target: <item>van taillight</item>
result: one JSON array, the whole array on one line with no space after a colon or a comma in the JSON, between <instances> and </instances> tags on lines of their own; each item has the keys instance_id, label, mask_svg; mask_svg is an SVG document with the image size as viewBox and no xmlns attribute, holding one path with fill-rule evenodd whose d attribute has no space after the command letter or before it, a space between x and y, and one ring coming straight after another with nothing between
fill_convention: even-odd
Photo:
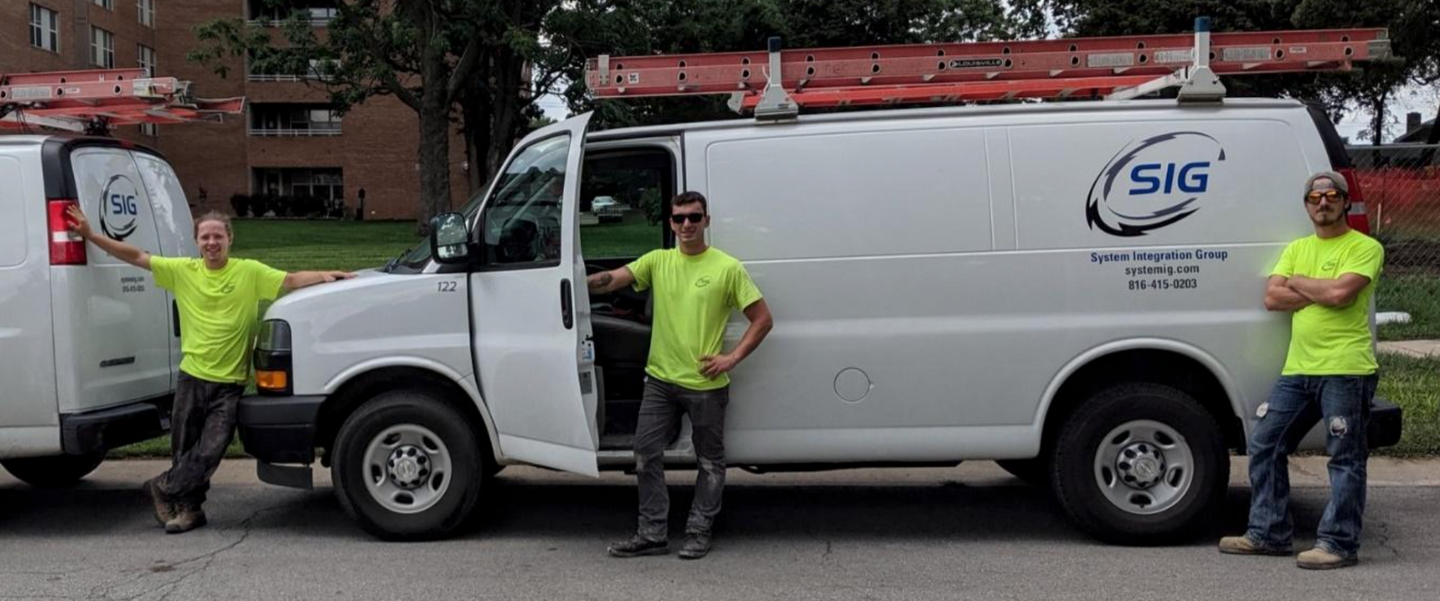
<instances>
[{"instance_id":1,"label":"van taillight","mask_svg":"<svg viewBox=\"0 0 1440 601\"><path fill-rule=\"evenodd\" d=\"M1354 168L1342 168L1337 171L1345 177L1349 190L1351 205L1347 220L1350 227L1366 234L1370 234L1370 229L1367 210L1360 180Z\"/></svg>"},{"instance_id":2,"label":"van taillight","mask_svg":"<svg viewBox=\"0 0 1440 601\"><path fill-rule=\"evenodd\" d=\"M48 221L50 265L87 265L86 244L84 240L71 233L67 227L68 218L67 213L69 208L79 206L75 200L62 199L48 201Z\"/></svg>"}]
</instances>

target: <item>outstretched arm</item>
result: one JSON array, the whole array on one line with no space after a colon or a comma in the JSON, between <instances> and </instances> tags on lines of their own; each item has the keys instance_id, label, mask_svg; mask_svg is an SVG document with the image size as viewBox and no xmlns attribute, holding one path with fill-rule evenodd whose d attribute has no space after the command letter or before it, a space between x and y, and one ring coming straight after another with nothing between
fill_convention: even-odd
<instances>
[{"instance_id":1,"label":"outstretched arm","mask_svg":"<svg viewBox=\"0 0 1440 601\"><path fill-rule=\"evenodd\" d=\"M351 272L337 271L301 271L287 274L281 286L287 291L295 290L317 284L353 278L357 275Z\"/></svg>"},{"instance_id":2,"label":"outstretched arm","mask_svg":"<svg viewBox=\"0 0 1440 601\"><path fill-rule=\"evenodd\" d=\"M630 285L636 280L628 267L623 266L613 270L593 274L587 277L587 287L590 292L599 294L608 293Z\"/></svg>"},{"instance_id":3,"label":"outstretched arm","mask_svg":"<svg viewBox=\"0 0 1440 601\"><path fill-rule=\"evenodd\" d=\"M91 228L87 218L77 206L71 206L67 213L68 218L67 227L70 231L100 248L108 254L124 262L149 271L151 255L143 249L108 237L96 234Z\"/></svg>"},{"instance_id":4,"label":"outstretched arm","mask_svg":"<svg viewBox=\"0 0 1440 601\"><path fill-rule=\"evenodd\" d=\"M714 378L732 370L761 344L773 327L773 318L763 298L744 308L744 313L750 324L741 340L733 350L728 353L702 357L701 373L708 378Z\"/></svg>"}]
</instances>

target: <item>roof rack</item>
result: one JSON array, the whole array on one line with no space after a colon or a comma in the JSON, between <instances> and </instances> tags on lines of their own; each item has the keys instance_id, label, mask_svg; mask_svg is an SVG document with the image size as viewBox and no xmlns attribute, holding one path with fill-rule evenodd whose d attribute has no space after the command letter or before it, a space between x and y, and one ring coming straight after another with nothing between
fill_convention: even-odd
<instances>
[{"instance_id":1,"label":"roof rack","mask_svg":"<svg viewBox=\"0 0 1440 601\"><path fill-rule=\"evenodd\" d=\"M800 108L1045 98L1099 97L1127 99L1178 86L1181 102L1217 101L1226 94L1218 75L1351 70L1355 62L1391 58L1388 30L1378 28L1224 33L1211 34L1209 17L1197 18L1194 34L1183 34L782 50L779 38L770 38L767 51L616 57L605 55L587 61L586 83L598 98L622 98L731 93L731 107L739 112L752 112L760 120L794 119Z\"/></svg>"},{"instance_id":2,"label":"roof rack","mask_svg":"<svg viewBox=\"0 0 1440 601\"><path fill-rule=\"evenodd\" d=\"M99 134L105 134L111 126L145 123L180 123L218 121L226 114L242 114L245 98L197 99L190 96L190 82L180 81L173 77L149 77L146 69L139 68L29 73L0 74L0 129L27 129L34 126Z\"/></svg>"}]
</instances>

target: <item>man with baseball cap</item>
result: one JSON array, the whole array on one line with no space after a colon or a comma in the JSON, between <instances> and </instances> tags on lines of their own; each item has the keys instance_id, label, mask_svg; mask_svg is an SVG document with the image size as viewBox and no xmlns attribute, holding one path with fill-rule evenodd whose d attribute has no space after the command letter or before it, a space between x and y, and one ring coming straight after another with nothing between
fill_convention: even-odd
<instances>
[{"instance_id":1,"label":"man with baseball cap","mask_svg":"<svg viewBox=\"0 0 1440 601\"><path fill-rule=\"evenodd\" d=\"M1288 244L1269 278L1263 303L1268 310L1292 313L1292 334L1284 368L1268 400L1257 409L1258 420L1248 445L1252 499L1247 533L1223 538L1218 546L1221 553L1251 555L1290 555L1293 526L1287 507L1289 491L1287 457L1318 420L1324 424L1332 495L1320 522L1314 548L1297 555L1297 567L1309 569L1334 569L1358 564L1358 550L1366 492L1367 421L1378 378L1369 319L1369 306L1383 261L1383 248L1377 241L1348 227L1349 191L1344 175L1324 170L1308 178L1302 200L1316 233Z\"/></svg>"}]
</instances>

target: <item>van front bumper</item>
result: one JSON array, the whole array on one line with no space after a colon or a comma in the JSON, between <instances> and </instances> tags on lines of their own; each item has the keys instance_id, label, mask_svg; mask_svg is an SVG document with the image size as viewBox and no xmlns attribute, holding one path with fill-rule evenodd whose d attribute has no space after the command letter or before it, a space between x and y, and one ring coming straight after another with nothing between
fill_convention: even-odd
<instances>
[{"instance_id":1,"label":"van front bumper","mask_svg":"<svg viewBox=\"0 0 1440 601\"><path fill-rule=\"evenodd\" d=\"M322 395L278 397L270 396L245 396L239 401L237 413L239 434L246 452L257 459L257 475L261 480L272 484L310 489L311 465L315 459L315 432L318 414L326 398ZM299 466L278 464L304 464Z\"/></svg>"}]
</instances>

